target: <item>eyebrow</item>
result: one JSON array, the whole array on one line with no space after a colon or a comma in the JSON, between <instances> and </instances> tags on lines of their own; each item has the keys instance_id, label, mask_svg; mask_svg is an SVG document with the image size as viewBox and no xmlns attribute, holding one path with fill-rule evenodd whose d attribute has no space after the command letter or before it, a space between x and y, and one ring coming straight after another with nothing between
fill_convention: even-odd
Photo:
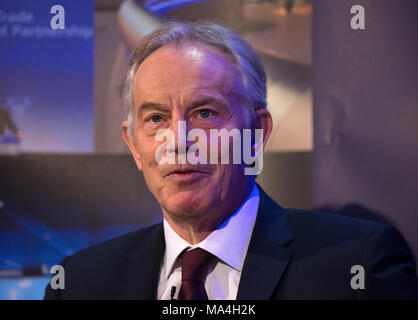
<instances>
[{"instance_id":1,"label":"eyebrow","mask_svg":"<svg viewBox=\"0 0 418 320\"><path fill-rule=\"evenodd\" d=\"M215 97L211 96L204 96L206 97L199 98L193 101L190 105L190 107L191 109L207 105L212 104L216 104L227 109L229 109L229 107L227 103L223 99L219 99Z\"/></svg>"},{"instance_id":2,"label":"eyebrow","mask_svg":"<svg viewBox=\"0 0 418 320\"><path fill-rule=\"evenodd\" d=\"M152 110L157 110L165 112L167 112L167 110L163 105L163 104L151 102L144 102L143 105L142 103L138 109L138 114L140 115L144 112Z\"/></svg>"},{"instance_id":3,"label":"eyebrow","mask_svg":"<svg viewBox=\"0 0 418 320\"><path fill-rule=\"evenodd\" d=\"M229 109L229 106L225 100L216 98L212 96L207 96L200 98L196 99L190 103L189 108L190 109L192 109L211 104L216 104L224 108ZM138 109L138 115L140 115L147 111L158 110L163 112L167 112L169 111L163 104L151 102L143 102Z\"/></svg>"}]
</instances>

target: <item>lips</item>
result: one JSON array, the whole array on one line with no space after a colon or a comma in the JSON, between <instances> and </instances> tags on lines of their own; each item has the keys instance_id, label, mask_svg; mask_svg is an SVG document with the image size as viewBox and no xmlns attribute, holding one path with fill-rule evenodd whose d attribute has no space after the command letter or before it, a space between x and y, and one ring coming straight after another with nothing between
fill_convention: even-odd
<instances>
[{"instance_id":1,"label":"lips","mask_svg":"<svg viewBox=\"0 0 418 320\"><path fill-rule=\"evenodd\" d=\"M187 174L197 172L201 172L199 171L187 169L184 170L175 170L169 173L168 175L175 174Z\"/></svg>"},{"instance_id":2,"label":"lips","mask_svg":"<svg viewBox=\"0 0 418 320\"><path fill-rule=\"evenodd\" d=\"M175 174L178 175L185 175L195 173L201 173L205 174L209 172L205 171L204 171L200 169L196 169L191 167L182 167L178 168L174 168L167 170L166 171L163 175L165 177Z\"/></svg>"},{"instance_id":3,"label":"lips","mask_svg":"<svg viewBox=\"0 0 418 320\"><path fill-rule=\"evenodd\" d=\"M176 166L170 165L172 166L168 166L161 168L161 173L162 177L166 178L167 177L196 177L199 175L205 175L210 173L210 171L208 167L204 167L200 165L192 166L188 165L182 166Z\"/></svg>"}]
</instances>

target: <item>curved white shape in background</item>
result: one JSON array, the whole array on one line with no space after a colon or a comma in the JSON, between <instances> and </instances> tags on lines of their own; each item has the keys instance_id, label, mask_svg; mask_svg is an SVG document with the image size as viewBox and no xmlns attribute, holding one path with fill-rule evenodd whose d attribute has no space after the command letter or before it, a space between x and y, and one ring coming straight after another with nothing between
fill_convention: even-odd
<instances>
[{"instance_id":1,"label":"curved white shape in background","mask_svg":"<svg viewBox=\"0 0 418 320\"><path fill-rule=\"evenodd\" d=\"M137 5L131 0L125 0L121 5L118 12L118 20L122 34L130 47L133 49L140 40L142 38L157 28L160 24L157 18L156 18Z\"/></svg>"}]
</instances>

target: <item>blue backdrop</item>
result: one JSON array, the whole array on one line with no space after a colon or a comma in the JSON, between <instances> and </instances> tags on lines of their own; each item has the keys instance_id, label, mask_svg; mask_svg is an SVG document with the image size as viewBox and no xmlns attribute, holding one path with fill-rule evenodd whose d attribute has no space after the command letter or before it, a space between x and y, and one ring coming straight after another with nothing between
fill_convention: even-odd
<instances>
[{"instance_id":1,"label":"blue backdrop","mask_svg":"<svg viewBox=\"0 0 418 320\"><path fill-rule=\"evenodd\" d=\"M93 152L94 114L93 100L94 22L94 1L52 0L35 1L31 0L17 0L13 1L1 1L0 6L0 104L9 108L14 120L23 134L20 151L39 152ZM65 8L65 30L53 30L50 25L51 18L55 15L50 13L51 7L57 3Z\"/></svg>"}]
</instances>

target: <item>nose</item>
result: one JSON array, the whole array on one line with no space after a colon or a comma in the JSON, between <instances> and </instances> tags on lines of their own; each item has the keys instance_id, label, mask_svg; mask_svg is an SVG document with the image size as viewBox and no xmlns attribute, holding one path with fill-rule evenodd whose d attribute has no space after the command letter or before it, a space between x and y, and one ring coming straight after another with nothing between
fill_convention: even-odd
<instances>
[{"instance_id":1,"label":"nose","mask_svg":"<svg viewBox=\"0 0 418 320\"><path fill-rule=\"evenodd\" d=\"M171 124L169 129L174 133L174 140L175 138L174 144L168 144L172 147L167 148L167 152L173 152L177 155L179 164L186 164L186 156L189 149L194 143L194 141L187 141L187 135L190 130L194 128L188 119L185 113L181 111L177 111L173 112Z\"/></svg>"}]
</instances>

